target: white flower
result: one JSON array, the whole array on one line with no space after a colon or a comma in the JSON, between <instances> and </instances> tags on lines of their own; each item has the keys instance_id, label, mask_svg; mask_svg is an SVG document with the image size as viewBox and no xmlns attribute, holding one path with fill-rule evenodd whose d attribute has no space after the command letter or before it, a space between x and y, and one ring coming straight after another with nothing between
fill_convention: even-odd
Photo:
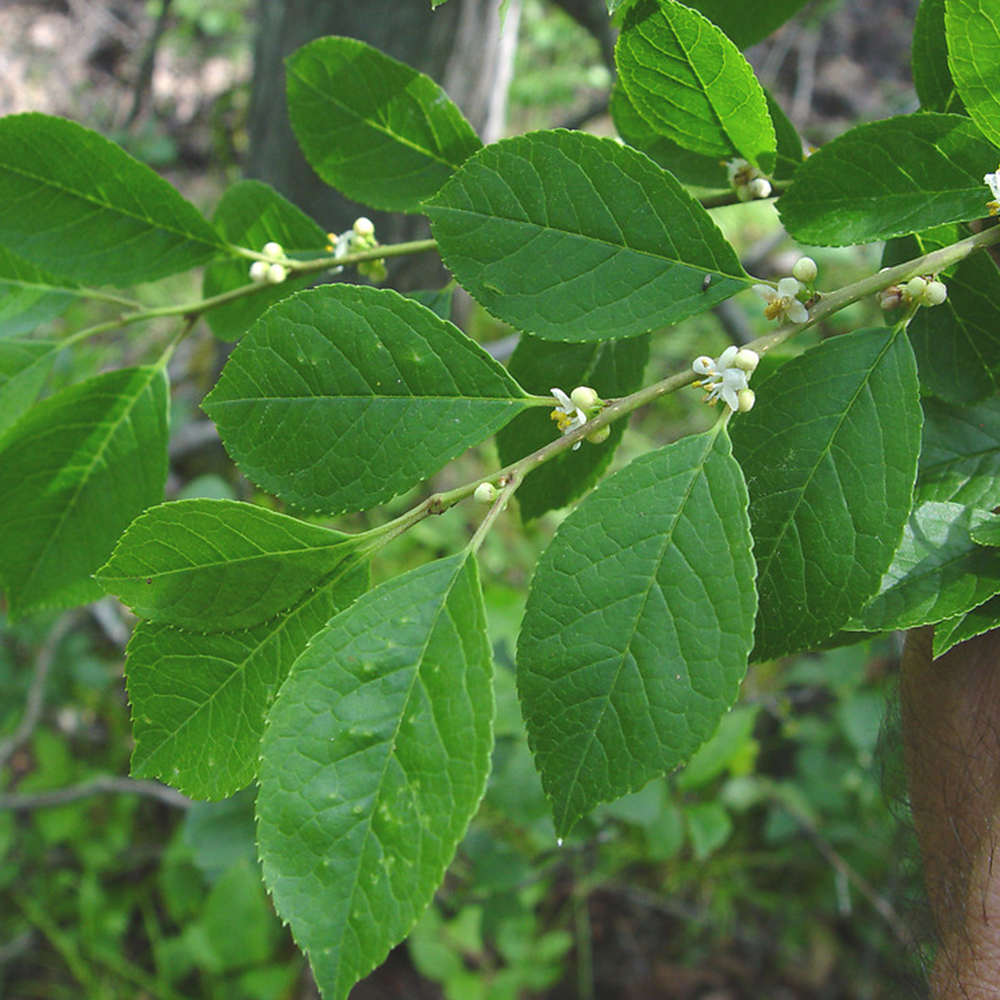
<instances>
[{"instance_id":1,"label":"white flower","mask_svg":"<svg viewBox=\"0 0 1000 1000\"><path fill-rule=\"evenodd\" d=\"M727 348L717 360L703 355L693 362L693 371L704 377L693 384L706 390L704 401L712 405L720 398L734 411L741 409L739 393L748 387L748 372L735 364L739 349L736 345Z\"/></svg>"},{"instance_id":2,"label":"white flower","mask_svg":"<svg viewBox=\"0 0 1000 1000\"><path fill-rule=\"evenodd\" d=\"M575 405L568 395L558 388L552 388L550 391L556 401L556 405L551 415L551 419L555 420L560 431L564 435L570 434L587 423L587 416L581 408ZM573 450L577 450L582 442L578 441L573 446Z\"/></svg>"},{"instance_id":3,"label":"white flower","mask_svg":"<svg viewBox=\"0 0 1000 1000\"><path fill-rule=\"evenodd\" d=\"M808 311L802 302L798 300L797 296L801 288L799 281L793 277L785 277L778 282L777 290L768 285L760 284L752 286L754 292L767 302L764 312L767 319L780 319L784 317L795 323L806 323L809 318Z\"/></svg>"},{"instance_id":4,"label":"white flower","mask_svg":"<svg viewBox=\"0 0 1000 1000\"><path fill-rule=\"evenodd\" d=\"M986 204L991 215L997 215L1000 210L1000 166L995 173L987 174L983 177L984 182L989 188L994 199Z\"/></svg>"}]
</instances>

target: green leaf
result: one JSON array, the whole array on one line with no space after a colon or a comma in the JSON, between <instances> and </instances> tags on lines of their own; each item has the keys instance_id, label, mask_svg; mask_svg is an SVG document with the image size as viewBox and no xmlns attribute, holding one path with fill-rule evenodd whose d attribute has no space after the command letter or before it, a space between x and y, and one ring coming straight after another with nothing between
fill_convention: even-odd
<instances>
[{"instance_id":1,"label":"green leaf","mask_svg":"<svg viewBox=\"0 0 1000 1000\"><path fill-rule=\"evenodd\" d=\"M944 15L944 23L948 54L948 66L955 85L968 113L981 132L996 145L1000 145L1000 98L997 94L997 81L1000 76L1000 10L992 0L946 0ZM994 161L998 157L994 149ZM992 164L985 169L993 170Z\"/></svg>"},{"instance_id":2,"label":"green leaf","mask_svg":"<svg viewBox=\"0 0 1000 1000\"><path fill-rule=\"evenodd\" d=\"M730 187L725 163L717 157L706 156L686 149L658 133L641 118L619 81L615 81L610 96L610 111L619 136L632 147L646 154L664 169L668 170L684 184L707 188L726 189Z\"/></svg>"},{"instance_id":3,"label":"green leaf","mask_svg":"<svg viewBox=\"0 0 1000 1000\"><path fill-rule=\"evenodd\" d=\"M922 400L925 418L916 493L917 500L951 501L965 505L989 509L1000 506L1000 398L994 397L974 406L967 407L952 405L929 398Z\"/></svg>"},{"instance_id":4,"label":"green leaf","mask_svg":"<svg viewBox=\"0 0 1000 1000\"><path fill-rule=\"evenodd\" d=\"M0 246L0 338L14 336L31 331L61 314L73 300L76 287L45 272Z\"/></svg>"},{"instance_id":5,"label":"green leaf","mask_svg":"<svg viewBox=\"0 0 1000 1000\"><path fill-rule=\"evenodd\" d=\"M838 630L876 590L898 544L909 513L920 443L920 414L916 368L908 339L894 329L871 329L838 336L785 363L758 388L755 408L734 422L734 451L747 475L760 600L754 659L763 660L814 646Z\"/></svg>"},{"instance_id":6,"label":"green leaf","mask_svg":"<svg viewBox=\"0 0 1000 1000\"><path fill-rule=\"evenodd\" d=\"M444 260L462 286L495 316L545 339L582 342L633 336L705 311L747 286L748 280L733 250L706 211L684 189L675 178L640 153L613 141L573 131L541 131L489 145L469 160L426 208Z\"/></svg>"},{"instance_id":7,"label":"green leaf","mask_svg":"<svg viewBox=\"0 0 1000 1000\"><path fill-rule=\"evenodd\" d=\"M744 0L692 0L689 6L696 8L717 25L742 49L760 41L788 20L805 4L806 0L770 0L765 4L758 4L748 7Z\"/></svg>"},{"instance_id":8,"label":"green leaf","mask_svg":"<svg viewBox=\"0 0 1000 1000\"><path fill-rule=\"evenodd\" d=\"M649 336L607 342L568 344L549 342L523 335L508 364L511 375L530 392L545 396L554 385L569 392L578 385L591 385L602 399L611 399L626 395L639 389L649 353ZM597 445L585 441L578 450L567 450L528 474L516 493L522 519L526 521L536 518L547 511L564 507L593 484L606 469L624 433L626 420L619 420L611 425L608 440ZM500 464L506 466L554 440L559 434L551 418L553 411L547 408L534 408L516 417L496 434Z\"/></svg>"},{"instance_id":9,"label":"green leaf","mask_svg":"<svg viewBox=\"0 0 1000 1000\"><path fill-rule=\"evenodd\" d=\"M344 1000L353 984L370 971L408 933L438 887L484 791L492 745L492 663L477 569L473 557L466 552L420 567L379 586L331 621L296 661L271 710L261 749L258 837L264 876L278 911L308 954L320 990L332 1000Z\"/></svg>"},{"instance_id":10,"label":"green leaf","mask_svg":"<svg viewBox=\"0 0 1000 1000\"><path fill-rule=\"evenodd\" d=\"M58 354L63 348L60 342L11 338L0 339L0 438L34 403L52 368Z\"/></svg>"},{"instance_id":11,"label":"green leaf","mask_svg":"<svg viewBox=\"0 0 1000 1000\"><path fill-rule=\"evenodd\" d=\"M892 563L884 575L878 592L858 615L856 626L869 632L908 628L938 622L969 611L1000 592L1000 554L978 545L970 533L989 516L960 504L926 501L914 509Z\"/></svg>"},{"instance_id":12,"label":"green leaf","mask_svg":"<svg viewBox=\"0 0 1000 1000\"><path fill-rule=\"evenodd\" d=\"M963 116L923 113L859 125L822 147L799 167L793 186L777 201L783 224L795 239L815 245L846 246L926 230L934 226L984 217L990 195L982 179L997 158L997 150L982 137L975 125Z\"/></svg>"},{"instance_id":13,"label":"green leaf","mask_svg":"<svg viewBox=\"0 0 1000 1000\"><path fill-rule=\"evenodd\" d=\"M129 526L106 565L97 572L96 579L105 590L116 595L140 617L197 632L221 632L254 626L292 606L343 564L354 562L361 537L338 532L254 505L227 500L193 499L170 502L149 509Z\"/></svg>"},{"instance_id":14,"label":"green leaf","mask_svg":"<svg viewBox=\"0 0 1000 1000\"><path fill-rule=\"evenodd\" d=\"M335 283L303 292L282 301L263 315L233 352L215 389L205 398L204 409L216 423L228 451L244 473L262 487L303 508L335 512L364 509L383 502L426 479L440 467L502 426L531 403L502 367L458 329L423 306L388 290Z\"/></svg>"},{"instance_id":15,"label":"green leaf","mask_svg":"<svg viewBox=\"0 0 1000 1000\"><path fill-rule=\"evenodd\" d=\"M167 470L168 394L165 372L160 366L117 370L67 388L36 405L8 433L0 444L0 571L12 618L36 609L85 603L101 596L101 589L90 576L105 562L122 531L145 508L161 499Z\"/></svg>"},{"instance_id":16,"label":"green leaf","mask_svg":"<svg viewBox=\"0 0 1000 1000\"><path fill-rule=\"evenodd\" d=\"M717 428L644 455L605 480L565 519L539 562L531 587L518 646L518 688L530 742L546 793L552 802L557 833L565 834L579 818L600 803L633 791L688 759L713 732L734 700L747 665L756 603L745 485L725 433Z\"/></svg>"},{"instance_id":17,"label":"green leaf","mask_svg":"<svg viewBox=\"0 0 1000 1000\"><path fill-rule=\"evenodd\" d=\"M994 597L981 605L953 618L935 624L933 644L933 657L940 656L959 643L975 637L1000 626L1000 597Z\"/></svg>"},{"instance_id":18,"label":"green leaf","mask_svg":"<svg viewBox=\"0 0 1000 1000\"><path fill-rule=\"evenodd\" d=\"M942 280L947 281L948 299L939 307L918 309L907 327L917 361L921 382L927 390L945 401L960 405L979 402L996 393L1000 382L1000 272L987 254L975 254L958 263ZM888 243L883 258L885 266L901 263L959 240L962 236L957 227L947 226L929 233L914 234Z\"/></svg>"},{"instance_id":19,"label":"green leaf","mask_svg":"<svg viewBox=\"0 0 1000 1000\"><path fill-rule=\"evenodd\" d=\"M0 243L13 253L57 275L83 282L123 286L156 279L205 263L225 246L208 222L170 184L109 140L71 121L30 112L0 119Z\"/></svg>"},{"instance_id":20,"label":"green leaf","mask_svg":"<svg viewBox=\"0 0 1000 1000\"><path fill-rule=\"evenodd\" d=\"M266 714L293 661L305 648L309 639L367 589L368 568L345 563L293 608L251 629L205 635L149 622L139 622L127 647L126 674L136 744L132 757L132 776L160 779L194 798L216 799L230 796L256 778Z\"/></svg>"},{"instance_id":21,"label":"green leaf","mask_svg":"<svg viewBox=\"0 0 1000 1000\"><path fill-rule=\"evenodd\" d=\"M356 39L339 37L320 38L301 48L287 60L287 90L290 119L301 148L318 176L354 200L388 211L420 212L422 201L434 194L466 158L482 146L474 130L435 81Z\"/></svg>"},{"instance_id":22,"label":"green leaf","mask_svg":"<svg viewBox=\"0 0 1000 1000\"><path fill-rule=\"evenodd\" d=\"M219 233L232 244L259 251L270 241L279 243L287 255L293 258L324 253L328 238L321 227L266 184L253 180L243 180L228 188L220 200L212 220ZM237 340L269 306L316 280L316 274L289 278L279 285L264 285L254 294L217 307L205 314L213 334L223 340ZM250 284L248 260L237 258L211 264L204 272L203 296L210 297Z\"/></svg>"},{"instance_id":23,"label":"green leaf","mask_svg":"<svg viewBox=\"0 0 1000 1000\"><path fill-rule=\"evenodd\" d=\"M645 0L630 9L616 45L615 56L622 85L639 114L653 130L695 153L725 159L736 157L745 159L770 173L775 161L776 139L763 90L747 61L722 31L697 11L671 0Z\"/></svg>"},{"instance_id":24,"label":"green leaf","mask_svg":"<svg viewBox=\"0 0 1000 1000\"><path fill-rule=\"evenodd\" d=\"M917 11L912 40L912 72L914 85L923 110L941 112L964 113L965 109L951 76L948 64L948 53L945 29L945 0L921 0Z\"/></svg>"}]
</instances>

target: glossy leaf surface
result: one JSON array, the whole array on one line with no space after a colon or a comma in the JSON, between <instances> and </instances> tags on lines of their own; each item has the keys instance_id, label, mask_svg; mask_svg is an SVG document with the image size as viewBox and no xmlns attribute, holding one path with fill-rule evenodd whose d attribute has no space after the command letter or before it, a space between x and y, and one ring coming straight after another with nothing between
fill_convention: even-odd
<instances>
[{"instance_id":1,"label":"glossy leaf surface","mask_svg":"<svg viewBox=\"0 0 1000 1000\"><path fill-rule=\"evenodd\" d=\"M615 56L621 82L637 112L655 132L696 153L720 159L743 158L767 172L773 169L776 139L763 90L742 54L723 32L697 11L672 0L645 0L629 10L616 45Z\"/></svg>"},{"instance_id":2,"label":"glossy leaf surface","mask_svg":"<svg viewBox=\"0 0 1000 1000\"><path fill-rule=\"evenodd\" d=\"M917 500L951 501L988 510L1000 505L1000 399L994 397L974 406L953 405L929 398L923 400L924 415L923 440L916 490Z\"/></svg>"},{"instance_id":3,"label":"glossy leaf surface","mask_svg":"<svg viewBox=\"0 0 1000 1000\"><path fill-rule=\"evenodd\" d=\"M745 486L725 433L716 429L643 455L604 481L566 518L540 560L533 579L518 645L518 689L532 750L553 808L557 832L563 834L597 804L620 797L686 761L713 731L734 700L747 665L756 604Z\"/></svg>"},{"instance_id":4,"label":"glossy leaf surface","mask_svg":"<svg viewBox=\"0 0 1000 1000\"><path fill-rule=\"evenodd\" d=\"M460 111L432 79L355 39L328 36L301 47L287 62L287 88L290 119L300 146L316 173L325 181L358 202L389 211L420 212L422 201L434 194L463 161L482 145Z\"/></svg>"},{"instance_id":5,"label":"glossy leaf surface","mask_svg":"<svg viewBox=\"0 0 1000 1000\"><path fill-rule=\"evenodd\" d=\"M290 607L358 553L358 537L327 529L264 508L228 500L194 499L170 502L149 509L128 527L108 562L95 575L103 588L119 597L139 617L193 631L222 632L254 626Z\"/></svg>"},{"instance_id":6,"label":"glossy leaf surface","mask_svg":"<svg viewBox=\"0 0 1000 1000\"><path fill-rule=\"evenodd\" d=\"M100 375L66 389L34 406L0 442L0 571L12 617L37 609L86 603L102 595L91 575L105 562L122 531L143 509L161 500L167 469L167 382L162 368L124 369Z\"/></svg>"},{"instance_id":7,"label":"glossy leaf surface","mask_svg":"<svg viewBox=\"0 0 1000 1000\"><path fill-rule=\"evenodd\" d=\"M754 658L764 660L816 645L845 624L875 592L897 546L909 513L920 443L921 418L916 368L908 340L892 329L857 330L827 341L781 366L773 376L756 387L757 405L733 424L734 453L747 474L760 600Z\"/></svg>"},{"instance_id":8,"label":"glossy leaf surface","mask_svg":"<svg viewBox=\"0 0 1000 1000\"><path fill-rule=\"evenodd\" d=\"M1000 145L1000 96L997 92L997 81L1000 76L1000 10L994 0L948 0L945 4L944 23L948 52L948 67L966 110L982 133L996 145ZM987 169L991 171L996 168L991 164Z\"/></svg>"},{"instance_id":9,"label":"glossy leaf surface","mask_svg":"<svg viewBox=\"0 0 1000 1000\"><path fill-rule=\"evenodd\" d=\"M258 838L264 876L280 915L289 922L296 940L308 953L316 980L326 997L339 1000L407 934L432 898L484 792L493 740L492 660L477 572L472 555L461 553L412 570L379 586L332 620L296 661L271 710L263 741L258 805Z\"/></svg>"},{"instance_id":10,"label":"glossy leaf surface","mask_svg":"<svg viewBox=\"0 0 1000 1000\"><path fill-rule=\"evenodd\" d=\"M101 135L70 121L34 112L0 118L0 243L11 252L55 274L82 282L123 286L156 279L202 264L222 250L223 242L200 213L165 180Z\"/></svg>"},{"instance_id":11,"label":"glossy leaf surface","mask_svg":"<svg viewBox=\"0 0 1000 1000\"><path fill-rule=\"evenodd\" d=\"M634 150L587 134L556 130L538 132L492 144L470 159L427 207L444 260L461 284L493 315L544 339L582 342L633 336L704 311L747 286L748 281L734 252L708 214L671 175Z\"/></svg>"},{"instance_id":12,"label":"glossy leaf surface","mask_svg":"<svg viewBox=\"0 0 1000 1000\"><path fill-rule=\"evenodd\" d=\"M139 778L158 778L194 798L223 799L247 785L256 777L265 719L279 687L310 638L336 614L350 605L367 587L367 567L356 568L345 565L291 609L253 628L209 634L192 633L170 626L143 621L136 628L127 648L126 677L136 743L132 758L132 775Z\"/></svg>"},{"instance_id":13,"label":"glossy leaf surface","mask_svg":"<svg viewBox=\"0 0 1000 1000\"><path fill-rule=\"evenodd\" d=\"M923 110L961 114L965 110L954 84L948 64L948 54L945 30L945 0L921 0L915 19L912 44L912 70L914 85Z\"/></svg>"},{"instance_id":14,"label":"glossy leaf surface","mask_svg":"<svg viewBox=\"0 0 1000 1000\"><path fill-rule=\"evenodd\" d=\"M898 117L857 126L820 148L799 167L794 185L777 201L783 224L797 240L817 245L842 246L875 241L954 222L967 221L984 216L990 196L982 177L997 158L997 151L966 117L927 113Z\"/></svg>"},{"instance_id":15,"label":"glossy leaf surface","mask_svg":"<svg viewBox=\"0 0 1000 1000\"><path fill-rule=\"evenodd\" d=\"M971 610L1000 592L1000 554L975 542L971 532L989 516L959 504L925 501L913 511L898 549L877 593L858 616L858 627L871 631L900 629L938 622Z\"/></svg>"},{"instance_id":16,"label":"glossy leaf surface","mask_svg":"<svg viewBox=\"0 0 1000 1000\"><path fill-rule=\"evenodd\" d=\"M24 339L11 337L0 340L0 438L16 422L35 401L62 347L58 342Z\"/></svg>"},{"instance_id":17,"label":"glossy leaf surface","mask_svg":"<svg viewBox=\"0 0 1000 1000\"><path fill-rule=\"evenodd\" d=\"M262 316L232 354L220 380L203 405L218 427L227 449L246 476L285 499L304 508L328 512L367 509L419 483L470 446L479 443L528 405L522 390L483 349L425 307L392 291L336 283L307 291L284 300Z\"/></svg>"}]
</instances>

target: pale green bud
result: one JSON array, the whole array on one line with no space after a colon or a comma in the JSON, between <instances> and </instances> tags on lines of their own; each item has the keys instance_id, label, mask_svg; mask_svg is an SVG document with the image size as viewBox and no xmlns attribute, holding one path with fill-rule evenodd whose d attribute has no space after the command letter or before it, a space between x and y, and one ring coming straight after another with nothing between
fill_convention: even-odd
<instances>
[{"instance_id":1,"label":"pale green bud","mask_svg":"<svg viewBox=\"0 0 1000 1000\"><path fill-rule=\"evenodd\" d=\"M360 217L353 223L353 230L356 235L363 238L369 238L374 236L375 228L371 220L366 217Z\"/></svg>"},{"instance_id":2,"label":"pale green bud","mask_svg":"<svg viewBox=\"0 0 1000 1000\"><path fill-rule=\"evenodd\" d=\"M267 266L267 271L266 280L270 283L275 284L279 284L285 281L287 277L287 270L282 264L274 263Z\"/></svg>"},{"instance_id":3,"label":"pale green bud","mask_svg":"<svg viewBox=\"0 0 1000 1000\"><path fill-rule=\"evenodd\" d=\"M792 275L800 281L806 284L811 284L815 279L818 273L818 268L816 262L811 258L807 256L802 256L795 264L792 269Z\"/></svg>"},{"instance_id":4,"label":"pale green bud","mask_svg":"<svg viewBox=\"0 0 1000 1000\"><path fill-rule=\"evenodd\" d=\"M492 483L484 482L477 486L474 493L474 499L478 502L484 504L492 504L495 500L498 494L496 487Z\"/></svg>"},{"instance_id":5,"label":"pale green bud","mask_svg":"<svg viewBox=\"0 0 1000 1000\"><path fill-rule=\"evenodd\" d=\"M593 444L600 444L607 440L610 434L610 425L604 425L586 436L586 440Z\"/></svg>"},{"instance_id":6,"label":"pale green bud","mask_svg":"<svg viewBox=\"0 0 1000 1000\"><path fill-rule=\"evenodd\" d=\"M743 388L737 393L738 403L738 412L745 413L750 411L753 407L755 403L755 394L753 390L748 388Z\"/></svg>"},{"instance_id":7,"label":"pale green bud","mask_svg":"<svg viewBox=\"0 0 1000 1000\"><path fill-rule=\"evenodd\" d=\"M754 373L759 363L760 357L756 352L748 348L742 348L737 353L733 361L733 366L740 369L748 374Z\"/></svg>"},{"instance_id":8,"label":"pale green bud","mask_svg":"<svg viewBox=\"0 0 1000 1000\"><path fill-rule=\"evenodd\" d=\"M934 306L942 304L947 298L947 289L943 282L935 280L928 282L923 294L923 301L930 306Z\"/></svg>"},{"instance_id":9,"label":"pale green bud","mask_svg":"<svg viewBox=\"0 0 1000 1000\"><path fill-rule=\"evenodd\" d=\"M267 256L280 258L284 256L284 252L282 247L278 242L270 241L264 245L262 252Z\"/></svg>"},{"instance_id":10,"label":"pale green bud","mask_svg":"<svg viewBox=\"0 0 1000 1000\"><path fill-rule=\"evenodd\" d=\"M593 388L586 386L578 386L570 393L570 399L574 406L579 407L581 410L588 411L594 407L600 402L600 398Z\"/></svg>"},{"instance_id":11,"label":"pale green bud","mask_svg":"<svg viewBox=\"0 0 1000 1000\"><path fill-rule=\"evenodd\" d=\"M911 278L904 287L907 295L913 300L919 299L923 294L927 286L927 281L922 277L918 277Z\"/></svg>"}]
</instances>

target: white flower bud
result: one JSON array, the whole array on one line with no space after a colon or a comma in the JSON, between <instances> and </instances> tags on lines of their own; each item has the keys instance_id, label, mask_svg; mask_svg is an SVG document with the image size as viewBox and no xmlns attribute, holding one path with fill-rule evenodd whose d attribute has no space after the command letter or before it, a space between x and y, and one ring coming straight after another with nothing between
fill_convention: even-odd
<instances>
[{"instance_id":1,"label":"white flower bud","mask_svg":"<svg viewBox=\"0 0 1000 1000\"><path fill-rule=\"evenodd\" d=\"M610 425L604 425L586 436L586 440L593 444L600 444L607 440L610 434Z\"/></svg>"},{"instance_id":2,"label":"white flower bud","mask_svg":"<svg viewBox=\"0 0 1000 1000\"><path fill-rule=\"evenodd\" d=\"M276 242L270 241L264 245L262 252L267 256L280 258L284 256L284 252L282 246Z\"/></svg>"},{"instance_id":3,"label":"white flower bud","mask_svg":"<svg viewBox=\"0 0 1000 1000\"><path fill-rule=\"evenodd\" d=\"M760 359L759 355L754 351L748 348L742 348L737 353L733 361L734 366L749 374L755 371L759 363Z\"/></svg>"},{"instance_id":4,"label":"white flower bud","mask_svg":"<svg viewBox=\"0 0 1000 1000\"><path fill-rule=\"evenodd\" d=\"M909 280L905 286L905 293L913 300L919 299L923 294L927 286L926 280L922 277L917 276Z\"/></svg>"},{"instance_id":5,"label":"white flower bud","mask_svg":"<svg viewBox=\"0 0 1000 1000\"><path fill-rule=\"evenodd\" d=\"M492 504L495 500L498 494L496 487L491 483L485 482L479 484L476 488L474 494L474 499L478 502L484 504Z\"/></svg>"},{"instance_id":6,"label":"white flower bud","mask_svg":"<svg viewBox=\"0 0 1000 1000\"><path fill-rule=\"evenodd\" d=\"M570 393L570 398L574 406L578 407L583 410L589 410L596 406L599 401L599 396L593 388L586 386L578 386Z\"/></svg>"},{"instance_id":7,"label":"white flower bud","mask_svg":"<svg viewBox=\"0 0 1000 1000\"><path fill-rule=\"evenodd\" d=\"M253 282L260 283L267 281L269 265L265 261L257 260L250 265L249 272L249 276Z\"/></svg>"},{"instance_id":8,"label":"white flower bud","mask_svg":"<svg viewBox=\"0 0 1000 1000\"><path fill-rule=\"evenodd\" d=\"M287 270L282 264L274 263L267 266L266 280L272 284L279 284L285 281L287 277Z\"/></svg>"},{"instance_id":9,"label":"white flower bud","mask_svg":"<svg viewBox=\"0 0 1000 1000\"><path fill-rule=\"evenodd\" d=\"M753 389L745 388L738 391L737 395L738 399L738 412L745 413L750 411L753 407L755 403L755 394Z\"/></svg>"},{"instance_id":10,"label":"white flower bud","mask_svg":"<svg viewBox=\"0 0 1000 1000\"><path fill-rule=\"evenodd\" d=\"M947 289L943 282L935 280L928 282L923 294L923 302L930 306L934 306L942 304L947 298Z\"/></svg>"},{"instance_id":11,"label":"white flower bud","mask_svg":"<svg viewBox=\"0 0 1000 1000\"><path fill-rule=\"evenodd\" d=\"M375 228L371 220L366 217L360 217L353 223L353 229L354 233L363 238L369 238L374 236Z\"/></svg>"},{"instance_id":12,"label":"white flower bud","mask_svg":"<svg viewBox=\"0 0 1000 1000\"><path fill-rule=\"evenodd\" d=\"M808 284L812 283L815 279L818 273L818 268L816 262L808 256L804 256L799 259L792 268L792 275L801 282Z\"/></svg>"},{"instance_id":13,"label":"white flower bud","mask_svg":"<svg viewBox=\"0 0 1000 1000\"><path fill-rule=\"evenodd\" d=\"M747 186L747 190L750 197L754 199L763 199L769 197L772 191L772 187L769 181L763 177L757 177L750 181Z\"/></svg>"}]
</instances>

